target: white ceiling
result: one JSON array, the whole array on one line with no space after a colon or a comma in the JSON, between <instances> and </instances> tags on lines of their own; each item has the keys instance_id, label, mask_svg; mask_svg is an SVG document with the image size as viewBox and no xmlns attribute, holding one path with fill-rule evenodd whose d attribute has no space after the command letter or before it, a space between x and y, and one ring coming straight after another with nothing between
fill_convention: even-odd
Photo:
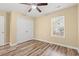
<instances>
[{"instance_id":1,"label":"white ceiling","mask_svg":"<svg viewBox=\"0 0 79 59\"><path fill-rule=\"evenodd\" d=\"M40 13L35 9L34 9L30 12L28 12L28 11L31 6L26 5L17 3L0 3L0 10L3 11L8 11L6 12L15 11L20 12L25 14L29 16L35 17L47 14L55 11L69 7L76 5L77 4L71 3L48 3L48 5L46 6L39 6L39 8L43 11ZM59 7L60 6L62 7Z\"/></svg>"}]
</instances>

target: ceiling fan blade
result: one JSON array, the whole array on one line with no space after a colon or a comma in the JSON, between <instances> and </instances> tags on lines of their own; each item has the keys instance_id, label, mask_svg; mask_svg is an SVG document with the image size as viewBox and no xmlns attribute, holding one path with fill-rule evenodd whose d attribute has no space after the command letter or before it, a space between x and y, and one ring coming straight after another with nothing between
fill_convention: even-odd
<instances>
[{"instance_id":1,"label":"ceiling fan blade","mask_svg":"<svg viewBox=\"0 0 79 59\"><path fill-rule=\"evenodd\" d=\"M37 6L36 8L40 13L41 11Z\"/></svg>"},{"instance_id":2,"label":"ceiling fan blade","mask_svg":"<svg viewBox=\"0 0 79 59\"><path fill-rule=\"evenodd\" d=\"M22 4L27 5L31 5L31 3L19 3Z\"/></svg>"},{"instance_id":3,"label":"ceiling fan blade","mask_svg":"<svg viewBox=\"0 0 79 59\"><path fill-rule=\"evenodd\" d=\"M27 11L29 12L33 9L31 8Z\"/></svg>"},{"instance_id":4,"label":"ceiling fan blade","mask_svg":"<svg viewBox=\"0 0 79 59\"><path fill-rule=\"evenodd\" d=\"M48 5L48 3L37 3L37 6L44 6Z\"/></svg>"}]
</instances>

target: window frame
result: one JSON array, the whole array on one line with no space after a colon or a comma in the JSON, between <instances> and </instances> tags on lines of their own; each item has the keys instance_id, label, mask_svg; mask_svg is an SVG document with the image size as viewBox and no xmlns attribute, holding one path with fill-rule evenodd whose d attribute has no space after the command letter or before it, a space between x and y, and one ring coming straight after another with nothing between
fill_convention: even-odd
<instances>
[{"instance_id":1,"label":"window frame","mask_svg":"<svg viewBox=\"0 0 79 59\"><path fill-rule=\"evenodd\" d=\"M53 16L51 19L51 37L54 37L65 38L65 16ZM64 35L63 36L59 35L54 35L53 32L54 28L53 30L54 26L54 22L53 24L54 20L56 20L56 17L63 17L64 19Z\"/></svg>"}]
</instances>

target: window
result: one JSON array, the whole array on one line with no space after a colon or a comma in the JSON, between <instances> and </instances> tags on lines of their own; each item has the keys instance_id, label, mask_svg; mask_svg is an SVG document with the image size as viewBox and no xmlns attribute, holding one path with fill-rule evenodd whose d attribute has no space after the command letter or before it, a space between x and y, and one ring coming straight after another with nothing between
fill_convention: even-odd
<instances>
[{"instance_id":1,"label":"window","mask_svg":"<svg viewBox=\"0 0 79 59\"><path fill-rule=\"evenodd\" d=\"M65 28L64 23L64 18L66 17L62 16L55 16L57 17L53 17L51 20L51 34L52 36L63 37L65 36L64 33Z\"/></svg>"}]
</instances>

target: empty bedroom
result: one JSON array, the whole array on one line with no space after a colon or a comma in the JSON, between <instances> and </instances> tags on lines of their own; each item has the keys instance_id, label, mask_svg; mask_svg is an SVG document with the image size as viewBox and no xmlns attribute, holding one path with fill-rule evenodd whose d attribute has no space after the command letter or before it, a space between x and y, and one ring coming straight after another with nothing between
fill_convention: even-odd
<instances>
[{"instance_id":1,"label":"empty bedroom","mask_svg":"<svg viewBox=\"0 0 79 59\"><path fill-rule=\"evenodd\" d=\"M79 56L79 4L77 3L0 3L0 56Z\"/></svg>"}]
</instances>

